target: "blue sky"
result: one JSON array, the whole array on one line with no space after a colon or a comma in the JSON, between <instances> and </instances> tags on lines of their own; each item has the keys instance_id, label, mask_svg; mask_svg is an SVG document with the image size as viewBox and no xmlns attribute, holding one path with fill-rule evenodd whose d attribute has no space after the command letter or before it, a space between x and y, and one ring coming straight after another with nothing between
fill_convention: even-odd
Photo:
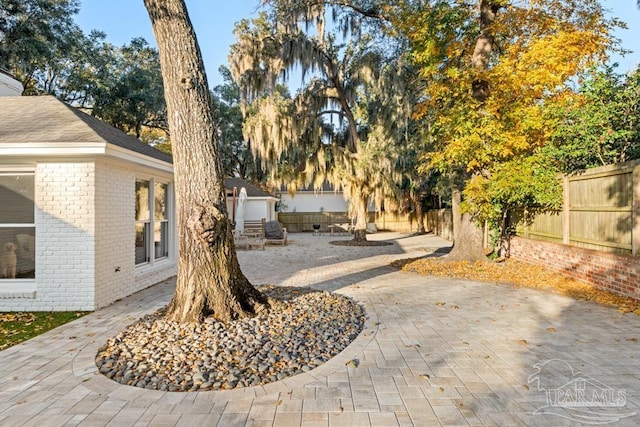
<instances>
[{"instance_id":1,"label":"blue sky","mask_svg":"<svg viewBox=\"0 0 640 427\"><path fill-rule=\"evenodd\" d=\"M229 47L234 41L233 29L236 22L244 18L254 17L261 0L186 0L187 7L196 32L203 56L210 86L222 83L218 70L220 65L226 65ZM93 29L104 31L107 35L107 41L119 46L128 43L133 37L143 37L152 44L155 44L150 22L142 0L82 0L80 13L75 19L79 26L87 32ZM628 24L629 30L621 30L615 35L622 40L623 47L634 52L623 59L618 57L613 59L620 64L619 71L624 72L634 69L640 62L640 11L636 5L636 0L602 0L604 6L612 11L612 15L620 18Z\"/></svg>"}]
</instances>

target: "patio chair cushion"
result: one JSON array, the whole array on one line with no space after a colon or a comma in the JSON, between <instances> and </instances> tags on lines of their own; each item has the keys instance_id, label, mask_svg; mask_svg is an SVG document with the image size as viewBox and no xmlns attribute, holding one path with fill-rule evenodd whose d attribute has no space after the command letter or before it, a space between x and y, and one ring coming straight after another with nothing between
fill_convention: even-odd
<instances>
[{"instance_id":1,"label":"patio chair cushion","mask_svg":"<svg viewBox=\"0 0 640 427\"><path fill-rule=\"evenodd\" d=\"M277 221L270 221L265 223L265 237L268 239L284 239L284 232L279 222Z\"/></svg>"}]
</instances>

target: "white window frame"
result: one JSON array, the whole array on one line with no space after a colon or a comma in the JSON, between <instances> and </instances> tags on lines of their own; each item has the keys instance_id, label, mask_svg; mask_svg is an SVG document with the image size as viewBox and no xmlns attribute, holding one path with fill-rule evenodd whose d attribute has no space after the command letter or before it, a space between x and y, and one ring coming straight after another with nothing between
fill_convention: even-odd
<instances>
[{"instance_id":1,"label":"white window frame","mask_svg":"<svg viewBox=\"0 0 640 427\"><path fill-rule=\"evenodd\" d=\"M135 225L144 224L144 231L145 235L147 259L143 262L135 263L135 268L146 268L166 261L174 258L173 250L174 234L172 225L175 213L174 205L173 186L171 182L155 178L143 177L136 177L136 183L140 182L144 182L148 183L148 196L147 201L149 214L148 219L138 220L136 214ZM155 242L153 235L156 223L160 225L160 229L162 229L162 224L166 224L166 233L167 255L155 258ZM155 185L166 185L166 198L165 219L155 219Z\"/></svg>"}]
</instances>

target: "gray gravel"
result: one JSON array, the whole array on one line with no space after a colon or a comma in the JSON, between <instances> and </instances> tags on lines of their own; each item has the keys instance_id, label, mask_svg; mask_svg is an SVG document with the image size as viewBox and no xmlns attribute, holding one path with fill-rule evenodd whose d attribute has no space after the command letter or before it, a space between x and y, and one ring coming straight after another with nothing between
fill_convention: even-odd
<instances>
[{"instance_id":1,"label":"gray gravel","mask_svg":"<svg viewBox=\"0 0 640 427\"><path fill-rule=\"evenodd\" d=\"M117 382L137 387L167 391L195 391L227 389L265 384L310 370L322 364L340 352L360 334L365 322L364 308L342 295L302 288L264 286L259 288L263 292L284 302L283 306L272 309L253 318L243 319L225 324L210 318L199 324L183 324L167 321L161 311L143 318L107 341L98 351L95 361L100 373Z\"/></svg>"}]
</instances>

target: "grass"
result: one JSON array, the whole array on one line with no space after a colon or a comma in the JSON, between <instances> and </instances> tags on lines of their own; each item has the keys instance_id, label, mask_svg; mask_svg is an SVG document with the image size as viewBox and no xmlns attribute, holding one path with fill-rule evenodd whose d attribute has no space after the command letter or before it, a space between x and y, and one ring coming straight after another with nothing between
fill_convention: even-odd
<instances>
[{"instance_id":1,"label":"grass","mask_svg":"<svg viewBox=\"0 0 640 427\"><path fill-rule=\"evenodd\" d=\"M0 312L0 350L6 349L69 322L79 318L90 312L84 312L75 311L71 312Z\"/></svg>"}]
</instances>

